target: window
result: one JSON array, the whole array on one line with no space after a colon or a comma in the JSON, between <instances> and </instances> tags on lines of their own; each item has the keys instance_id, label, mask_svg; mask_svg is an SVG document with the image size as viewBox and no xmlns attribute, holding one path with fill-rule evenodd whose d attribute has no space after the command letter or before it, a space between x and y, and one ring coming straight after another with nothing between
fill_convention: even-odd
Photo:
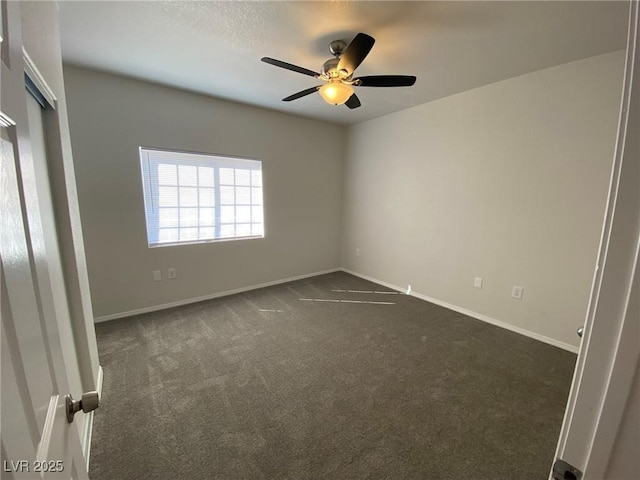
<instances>
[{"instance_id":1,"label":"window","mask_svg":"<svg viewBox=\"0 0 640 480\"><path fill-rule=\"evenodd\" d=\"M140 151L148 243L150 247L173 244L257 237L264 237L262 198L262 180L261 161L204 154L162 150L140 147Z\"/></svg>"}]
</instances>

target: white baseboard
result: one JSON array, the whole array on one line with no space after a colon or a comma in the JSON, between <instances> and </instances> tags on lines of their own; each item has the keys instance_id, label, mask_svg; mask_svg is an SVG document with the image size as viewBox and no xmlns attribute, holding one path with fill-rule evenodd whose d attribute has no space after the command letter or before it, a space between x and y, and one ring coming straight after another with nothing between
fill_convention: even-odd
<instances>
[{"instance_id":1,"label":"white baseboard","mask_svg":"<svg viewBox=\"0 0 640 480\"><path fill-rule=\"evenodd\" d=\"M93 425L93 421L94 411L90 411L86 416L81 443L82 441L82 448L87 470L89 470L89 465L91 444ZM102 397L103 371L102 366L99 366L96 389L101 400Z\"/></svg>"},{"instance_id":2,"label":"white baseboard","mask_svg":"<svg viewBox=\"0 0 640 480\"><path fill-rule=\"evenodd\" d=\"M574 353L578 353L578 347L560 341L507 323L467 309L412 291L408 294L415 297L471 317L485 322L514 332L568 351ZM341 270L345 272L364 279L404 293L407 293L406 289L397 286L357 272L342 268Z\"/></svg>"},{"instance_id":3,"label":"white baseboard","mask_svg":"<svg viewBox=\"0 0 640 480\"><path fill-rule=\"evenodd\" d=\"M344 268L336 268L277 280L202 296L129 311L95 318L94 323L118 319L190 304L271 286L321 275L338 271L342 271L389 288L407 294L406 289L378 279ZM560 341L490 317L419 293L411 291L409 295L491 324L574 353L578 353L578 347ZM102 373L100 369L100 380Z\"/></svg>"},{"instance_id":4,"label":"white baseboard","mask_svg":"<svg viewBox=\"0 0 640 480\"><path fill-rule=\"evenodd\" d=\"M95 323L124 318L132 316L190 304L217 298L280 284L303 279L334 272L341 271L340 267L332 269L325 270L277 280L235 289L225 291L203 296L163 304L99 317L93 319Z\"/></svg>"},{"instance_id":5,"label":"white baseboard","mask_svg":"<svg viewBox=\"0 0 640 480\"><path fill-rule=\"evenodd\" d=\"M407 294L407 289L399 287L390 283L362 274L348 269L342 268L341 270L344 272L358 277L383 286L402 293Z\"/></svg>"}]
</instances>

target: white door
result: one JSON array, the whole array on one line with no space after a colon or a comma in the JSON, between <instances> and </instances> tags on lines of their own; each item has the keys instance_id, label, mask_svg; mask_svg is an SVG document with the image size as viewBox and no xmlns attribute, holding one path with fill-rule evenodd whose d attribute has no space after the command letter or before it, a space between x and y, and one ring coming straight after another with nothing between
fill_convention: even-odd
<instances>
[{"instance_id":1,"label":"white door","mask_svg":"<svg viewBox=\"0 0 640 480\"><path fill-rule=\"evenodd\" d=\"M46 161L36 143L37 130L42 130L42 112L25 91L20 30L20 21L12 23L12 15L19 17L20 10L11 2L2 2L3 17L0 107L0 249L1 373L2 387L0 407L1 433L1 455L0 476L7 479L53 478L78 479L88 478L77 422L69 424L66 417L65 397L69 392L69 374L61 344L58 314L62 314L60 292L52 280L56 264L50 260L60 253L53 251L45 235L49 213L43 211L42 206L46 204L45 192L38 186L37 177ZM31 135L35 135L33 149ZM32 114L29 126L29 109Z\"/></svg>"},{"instance_id":2,"label":"white door","mask_svg":"<svg viewBox=\"0 0 640 480\"><path fill-rule=\"evenodd\" d=\"M2 466L3 478L12 478L20 472L19 478L39 478L41 472L60 478L88 478L77 428L67 422L65 411L65 396L69 391L55 318L45 318L39 284L33 274L38 252L34 245L41 240L41 232L30 230L24 220L26 213L24 195L34 195L23 189L24 185L18 178L22 174L11 134L4 127L1 138L2 158L0 177L2 216L0 240L2 304L1 361L2 386L1 405L2 437Z\"/></svg>"},{"instance_id":3,"label":"white door","mask_svg":"<svg viewBox=\"0 0 640 480\"><path fill-rule=\"evenodd\" d=\"M584 473L583 480L598 480L610 478L607 472L617 434L637 366L640 349L640 320L637 316L639 271L638 263L640 220L640 147L638 136L640 129L640 86L638 38L638 1L630 4L630 19L622 104L611 185L598 262L599 268L595 275L582 343L556 456ZM638 463L637 456L626 460Z\"/></svg>"}]
</instances>

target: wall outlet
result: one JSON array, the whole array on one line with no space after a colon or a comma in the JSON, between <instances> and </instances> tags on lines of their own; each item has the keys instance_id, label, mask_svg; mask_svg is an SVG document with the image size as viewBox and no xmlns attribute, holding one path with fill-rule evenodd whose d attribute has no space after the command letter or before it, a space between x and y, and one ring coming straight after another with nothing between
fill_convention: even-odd
<instances>
[{"instance_id":1,"label":"wall outlet","mask_svg":"<svg viewBox=\"0 0 640 480\"><path fill-rule=\"evenodd\" d=\"M523 294L523 287L517 286L513 286L512 288L511 297L515 299L522 300Z\"/></svg>"},{"instance_id":2,"label":"wall outlet","mask_svg":"<svg viewBox=\"0 0 640 480\"><path fill-rule=\"evenodd\" d=\"M355 250L355 254L358 258L360 255L360 250L361 249L357 248Z\"/></svg>"},{"instance_id":3,"label":"wall outlet","mask_svg":"<svg viewBox=\"0 0 640 480\"><path fill-rule=\"evenodd\" d=\"M481 289L483 285L483 279L480 277L475 277L474 280L474 287L477 288Z\"/></svg>"},{"instance_id":4,"label":"wall outlet","mask_svg":"<svg viewBox=\"0 0 640 480\"><path fill-rule=\"evenodd\" d=\"M176 269L174 268L169 268L167 272L169 273L167 275L168 279L175 279L176 277Z\"/></svg>"},{"instance_id":5,"label":"wall outlet","mask_svg":"<svg viewBox=\"0 0 640 480\"><path fill-rule=\"evenodd\" d=\"M156 281L160 281L162 280L161 271L159 270L155 270L152 272L153 276L153 280Z\"/></svg>"}]
</instances>

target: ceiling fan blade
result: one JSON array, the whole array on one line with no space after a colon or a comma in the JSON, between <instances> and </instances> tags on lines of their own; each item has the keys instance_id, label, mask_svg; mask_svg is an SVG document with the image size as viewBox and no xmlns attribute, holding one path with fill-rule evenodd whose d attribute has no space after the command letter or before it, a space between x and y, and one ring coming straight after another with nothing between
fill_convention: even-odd
<instances>
[{"instance_id":1,"label":"ceiling fan blade","mask_svg":"<svg viewBox=\"0 0 640 480\"><path fill-rule=\"evenodd\" d=\"M394 75L378 75L376 76L365 76L354 79L356 86L371 87L400 87L411 86L415 84L416 80L416 76Z\"/></svg>"},{"instance_id":2,"label":"ceiling fan blade","mask_svg":"<svg viewBox=\"0 0 640 480\"><path fill-rule=\"evenodd\" d=\"M275 59L267 57L262 57L261 61L275 66L289 70L306 75L318 78L320 74L305 68Z\"/></svg>"},{"instance_id":3,"label":"ceiling fan blade","mask_svg":"<svg viewBox=\"0 0 640 480\"><path fill-rule=\"evenodd\" d=\"M338 70L346 70L350 76L357 67L361 64L372 48L375 42L375 38L363 33L358 33L351 43L349 44L340 58L338 65Z\"/></svg>"},{"instance_id":4,"label":"ceiling fan blade","mask_svg":"<svg viewBox=\"0 0 640 480\"><path fill-rule=\"evenodd\" d=\"M351 96L345 103L345 104L349 109L353 109L357 108L361 106L361 103L359 99L355 93L351 95Z\"/></svg>"},{"instance_id":5,"label":"ceiling fan blade","mask_svg":"<svg viewBox=\"0 0 640 480\"><path fill-rule=\"evenodd\" d=\"M298 99L313 93L319 90L320 86L316 86L296 93L289 96L283 99L283 101L287 102Z\"/></svg>"}]
</instances>

